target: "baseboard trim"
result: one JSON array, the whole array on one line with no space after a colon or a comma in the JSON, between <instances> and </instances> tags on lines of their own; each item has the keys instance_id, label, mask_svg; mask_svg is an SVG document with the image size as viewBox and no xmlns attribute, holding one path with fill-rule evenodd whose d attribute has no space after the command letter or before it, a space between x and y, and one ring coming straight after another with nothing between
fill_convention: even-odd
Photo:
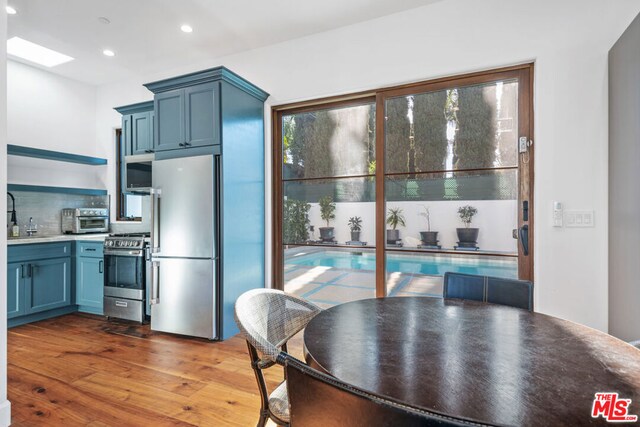
<instances>
[{"instance_id":1,"label":"baseboard trim","mask_svg":"<svg viewBox=\"0 0 640 427\"><path fill-rule=\"evenodd\" d=\"M10 426L11 424L11 402L7 400L4 401L4 402L0 404L0 426L5 427Z\"/></svg>"}]
</instances>

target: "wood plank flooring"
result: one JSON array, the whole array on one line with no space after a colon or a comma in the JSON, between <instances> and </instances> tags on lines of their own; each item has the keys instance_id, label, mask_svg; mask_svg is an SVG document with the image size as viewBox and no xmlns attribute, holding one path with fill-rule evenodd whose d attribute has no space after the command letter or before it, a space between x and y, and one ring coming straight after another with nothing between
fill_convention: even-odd
<instances>
[{"instance_id":1,"label":"wood plank flooring","mask_svg":"<svg viewBox=\"0 0 640 427\"><path fill-rule=\"evenodd\" d=\"M258 421L259 393L249 362L245 341L238 337L222 342L180 337L150 331L149 327L108 321L101 317L79 314L72 314L14 328L8 330L8 397L12 404L12 425L19 426L222 426L252 426ZM275 367L267 370L267 378L272 389L282 380L282 369ZM297 336L290 344L289 351L301 358L301 337Z\"/></svg>"}]
</instances>

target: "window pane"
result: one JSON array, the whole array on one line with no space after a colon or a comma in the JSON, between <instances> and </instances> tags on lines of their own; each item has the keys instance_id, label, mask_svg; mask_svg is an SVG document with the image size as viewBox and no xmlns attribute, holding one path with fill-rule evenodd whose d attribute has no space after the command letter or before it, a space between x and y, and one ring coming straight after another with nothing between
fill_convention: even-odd
<instances>
[{"instance_id":1,"label":"window pane","mask_svg":"<svg viewBox=\"0 0 640 427\"><path fill-rule=\"evenodd\" d=\"M283 179L328 177L373 174L375 169L375 104L365 104L363 105L320 110L283 116L282 122L283 166Z\"/></svg>"},{"instance_id":2,"label":"window pane","mask_svg":"<svg viewBox=\"0 0 640 427\"><path fill-rule=\"evenodd\" d=\"M486 84L456 88L389 99L385 105L385 173L405 173L451 170L505 167L517 166L517 125L518 81L500 81Z\"/></svg>"},{"instance_id":3,"label":"window pane","mask_svg":"<svg viewBox=\"0 0 640 427\"><path fill-rule=\"evenodd\" d=\"M325 308L342 303L359 299L375 297L375 192L374 177L284 182L283 218L284 290L301 296Z\"/></svg>"}]
</instances>

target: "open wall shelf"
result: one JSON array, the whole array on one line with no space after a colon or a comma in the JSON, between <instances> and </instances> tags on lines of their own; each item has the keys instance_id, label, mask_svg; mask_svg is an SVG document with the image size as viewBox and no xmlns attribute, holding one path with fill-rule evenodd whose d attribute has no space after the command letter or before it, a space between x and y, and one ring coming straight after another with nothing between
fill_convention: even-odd
<instances>
[{"instance_id":1,"label":"open wall shelf","mask_svg":"<svg viewBox=\"0 0 640 427\"><path fill-rule=\"evenodd\" d=\"M64 187L42 186L34 185L12 184L7 184L7 191L14 192L22 191L33 192L57 193L100 196L107 195L107 190Z\"/></svg>"},{"instance_id":2,"label":"open wall shelf","mask_svg":"<svg viewBox=\"0 0 640 427\"><path fill-rule=\"evenodd\" d=\"M73 163L96 166L105 165L107 164L107 159L87 156L67 153L21 146L8 144L7 147L7 154L11 155L36 158Z\"/></svg>"}]
</instances>

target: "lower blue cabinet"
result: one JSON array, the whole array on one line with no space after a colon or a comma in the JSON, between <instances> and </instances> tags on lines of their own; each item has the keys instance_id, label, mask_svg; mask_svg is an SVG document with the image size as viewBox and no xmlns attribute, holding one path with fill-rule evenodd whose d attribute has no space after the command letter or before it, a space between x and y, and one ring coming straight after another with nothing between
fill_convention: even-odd
<instances>
[{"instance_id":1,"label":"lower blue cabinet","mask_svg":"<svg viewBox=\"0 0 640 427\"><path fill-rule=\"evenodd\" d=\"M104 263L103 258L78 257L76 264L76 301L79 311L97 314L103 314L103 298L104 276Z\"/></svg>"},{"instance_id":2,"label":"lower blue cabinet","mask_svg":"<svg viewBox=\"0 0 640 427\"><path fill-rule=\"evenodd\" d=\"M71 243L50 243L48 244L34 244L9 246L8 251L7 311L8 325L10 327L75 311L75 306L72 305L71 284Z\"/></svg>"},{"instance_id":3,"label":"lower blue cabinet","mask_svg":"<svg viewBox=\"0 0 640 427\"><path fill-rule=\"evenodd\" d=\"M36 313L63 307L71 305L71 257L46 260L40 260L28 262L26 275L29 283L26 287L26 314Z\"/></svg>"},{"instance_id":4,"label":"lower blue cabinet","mask_svg":"<svg viewBox=\"0 0 640 427\"><path fill-rule=\"evenodd\" d=\"M25 284L24 271L25 265L22 263L9 263L7 271L7 313L8 319L24 315L26 307L25 298Z\"/></svg>"}]
</instances>

